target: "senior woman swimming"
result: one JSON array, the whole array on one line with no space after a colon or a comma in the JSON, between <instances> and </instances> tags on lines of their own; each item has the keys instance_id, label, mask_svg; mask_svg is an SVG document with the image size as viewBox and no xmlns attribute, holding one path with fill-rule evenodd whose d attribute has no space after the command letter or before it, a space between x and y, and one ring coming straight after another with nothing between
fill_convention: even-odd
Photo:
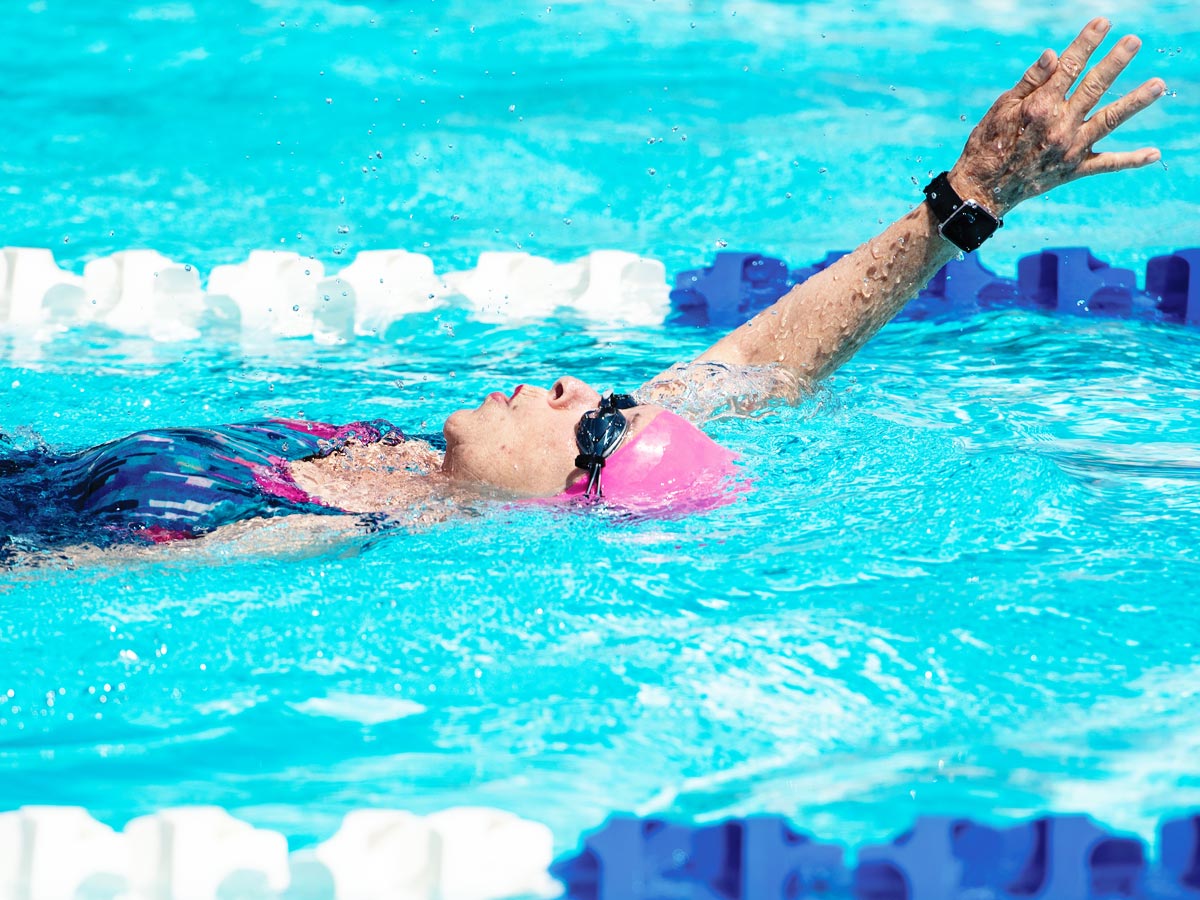
<instances>
[{"instance_id":1,"label":"senior woman swimming","mask_svg":"<svg viewBox=\"0 0 1200 900\"><path fill-rule=\"evenodd\" d=\"M387 422L358 422L344 427L282 419L219 427L147 431L73 455L0 460L0 521L30 523L43 533L66 520L76 541L83 525L93 539L162 541L201 536L235 521L300 512L370 513L417 507L439 498L454 503L481 496L545 499L603 495L610 503L635 507L724 496L734 457L670 408L750 406L794 396L844 363L953 256L976 249L1019 203L1079 177L1146 166L1161 158L1157 149L1097 153L1092 146L1163 95L1166 85L1158 78L1097 109L1098 104L1141 46L1136 36L1125 36L1084 76L1087 63L1109 30L1108 20L1097 17L1059 55L1047 49L1013 88L1002 94L972 132L955 166L933 180L911 212L726 336L690 363L678 363L629 395L601 395L577 378L563 377L547 388L519 384L511 394L491 393L477 408L457 410L444 423L444 442L407 437Z\"/></svg>"}]
</instances>

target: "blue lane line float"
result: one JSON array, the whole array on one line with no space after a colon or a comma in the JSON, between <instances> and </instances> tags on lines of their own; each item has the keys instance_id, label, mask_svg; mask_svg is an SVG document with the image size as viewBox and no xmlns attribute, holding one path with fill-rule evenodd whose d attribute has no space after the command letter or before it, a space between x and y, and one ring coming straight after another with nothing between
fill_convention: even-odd
<instances>
[{"instance_id":1,"label":"blue lane line float","mask_svg":"<svg viewBox=\"0 0 1200 900\"><path fill-rule=\"evenodd\" d=\"M584 835L579 850L554 862L550 874L564 885L564 900L649 900L653 898L688 898L692 900L791 900L852 897L856 900L959 900L978 897L993 900L1099 900L1104 897L1149 900L1194 900L1200 897L1200 815L1163 822L1159 839L1160 859L1152 861L1140 837L1111 832L1084 816L1050 816L1006 827L987 826L962 817L934 816L918 818L912 828L886 844L859 848L853 869L843 862L843 848L798 832L781 816L763 815L728 820L712 825L690 826L655 818L613 816L600 829Z\"/></svg>"},{"instance_id":2,"label":"blue lane line float","mask_svg":"<svg viewBox=\"0 0 1200 900\"><path fill-rule=\"evenodd\" d=\"M1191 898L1200 898L1200 814L1165 822L1160 830L1159 850L1161 855L1161 868L1172 885L1177 885L1187 892L1182 895Z\"/></svg>"},{"instance_id":3,"label":"blue lane line float","mask_svg":"<svg viewBox=\"0 0 1200 900\"><path fill-rule=\"evenodd\" d=\"M700 269L684 271L676 275L674 288L669 295L679 324L733 327L745 321L758 311L768 306L789 290L792 285L786 265L780 260L753 253L722 252L717 254L712 265Z\"/></svg>"},{"instance_id":4,"label":"blue lane line float","mask_svg":"<svg viewBox=\"0 0 1200 900\"><path fill-rule=\"evenodd\" d=\"M1019 259L1017 279L1005 278L983 265L976 254L953 260L936 273L927 286L901 311L900 318L916 319L965 317L986 309L1019 307L1072 315L1130 318L1200 325L1200 248L1185 249L1149 260L1142 290L1134 270L1111 266L1085 246L1048 249ZM786 261L756 253L719 252L709 267L680 272L670 295L672 313L668 320L672 324L729 328L737 326L776 301L794 287L836 262L848 251L832 251L815 263L789 271Z\"/></svg>"},{"instance_id":5,"label":"blue lane line float","mask_svg":"<svg viewBox=\"0 0 1200 900\"><path fill-rule=\"evenodd\" d=\"M1038 254L1020 259L1018 263L1018 284L1021 295L1031 299L1037 306L1062 313L1093 314L1127 318L1134 313L1134 296L1138 293L1135 274L1132 270L1112 267L1096 257L1085 247L1047 249ZM1153 305L1148 305L1148 311L1153 311Z\"/></svg>"},{"instance_id":6,"label":"blue lane line float","mask_svg":"<svg viewBox=\"0 0 1200 900\"><path fill-rule=\"evenodd\" d=\"M964 318L984 310L1019 304L1020 294L1016 282L1001 277L981 263L977 256L970 255L960 259L952 260L940 269L921 292L907 304L901 313L901 317L908 319L953 318Z\"/></svg>"},{"instance_id":7,"label":"blue lane line float","mask_svg":"<svg viewBox=\"0 0 1200 900\"><path fill-rule=\"evenodd\" d=\"M574 900L647 900L653 898L782 898L822 896L847 884L842 847L820 843L792 829L781 816L755 816L708 826L687 826L662 820L619 816L611 818L602 828L584 837L582 851L552 864L550 874L564 885L565 897Z\"/></svg>"},{"instance_id":8,"label":"blue lane line float","mask_svg":"<svg viewBox=\"0 0 1200 900\"><path fill-rule=\"evenodd\" d=\"M1200 248L1192 248L1164 256L1155 257L1148 262L1146 277L1146 293L1159 299L1159 309L1170 319L1194 326L1200 325Z\"/></svg>"},{"instance_id":9,"label":"blue lane line float","mask_svg":"<svg viewBox=\"0 0 1200 900\"><path fill-rule=\"evenodd\" d=\"M966 891L1007 898L1142 897L1147 868L1143 842L1135 837L1111 835L1083 816L1060 816L998 829L959 819L931 817L918 820L913 829L886 845L861 849L852 879L854 896L893 900L953 898Z\"/></svg>"}]
</instances>

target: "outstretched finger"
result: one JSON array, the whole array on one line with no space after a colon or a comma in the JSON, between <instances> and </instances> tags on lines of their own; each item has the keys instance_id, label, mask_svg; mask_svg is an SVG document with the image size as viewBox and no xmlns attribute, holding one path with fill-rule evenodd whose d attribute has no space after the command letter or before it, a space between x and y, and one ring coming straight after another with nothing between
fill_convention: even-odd
<instances>
[{"instance_id":1,"label":"outstretched finger","mask_svg":"<svg viewBox=\"0 0 1200 900\"><path fill-rule=\"evenodd\" d=\"M1165 94L1166 85L1161 78L1154 78L1146 82L1137 89L1108 104L1083 123L1079 131L1079 139L1088 147L1110 134L1133 116L1150 106Z\"/></svg>"},{"instance_id":2,"label":"outstretched finger","mask_svg":"<svg viewBox=\"0 0 1200 900\"><path fill-rule=\"evenodd\" d=\"M1141 40L1134 35L1127 35L1098 63L1085 75L1070 98L1069 103L1081 117L1094 108L1128 64L1136 55L1141 46Z\"/></svg>"},{"instance_id":3,"label":"outstretched finger","mask_svg":"<svg viewBox=\"0 0 1200 900\"><path fill-rule=\"evenodd\" d=\"M1053 72L1057 59L1057 55L1053 49L1047 49L1041 55L1037 61L1026 70L1022 77L1014 87L1012 93L1019 99L1024 99L1045 83Z\"/></svg>"},{"instance_id":4,"label":"outstretched finger","mask_svg":"<svg viewBox=\"0 0 1200 900\"><path fill-rule=\"evenodd\" d=\"M1158 162L1161 158L1161 152L1155 148L1143 148L1135 151L1117 152L1107 152L1094 154L1078 166L1074 174L1077 178L1095 174L1114 172L1143 167Z\"/></svg>"},{"instance_id":5,"label":"outstretched finger","mask_svg":"<svg viewBox=\"0 0 1200 900\"><path fill-rule=\"evenodd\" d=\"M1107 18L1099 17L1090 22L1072 42L1060 57L1058 65L1048 82L1054 92L1064 97L1071 86L1085 68L1091 56L1111 27Z\"/></svg>"}]
</instances>

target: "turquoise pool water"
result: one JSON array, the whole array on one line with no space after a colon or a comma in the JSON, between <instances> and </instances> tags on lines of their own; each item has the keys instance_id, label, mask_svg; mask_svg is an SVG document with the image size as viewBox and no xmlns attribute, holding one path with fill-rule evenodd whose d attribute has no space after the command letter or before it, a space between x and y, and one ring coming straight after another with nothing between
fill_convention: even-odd
<instances>
[{"instance_id":1,"label":"turquoise pool water","mask_svg":"<svg viewBox=\"0 0 1200 900\"><path fill-rule=\"evenodd\" d=\"M286 527L268 531L275 543L0 574L0 809L31 803L81 804L111 824L169 805L214 802L303 844L329 836L345 811L371 805L430 811L461 803L494 805L550 824L561 848L616 809L704 819L770 809L844 842L885 837L930 810L988 818L1074 810L1147 833L1160 816L1200 804L1192 761L1200 741L1194 599L1200 589L1199 338L1194 329L1004 312L949 323L895 323L806 403L759 421L720 421L710 433L741 451L759 487L734 506L683 520L649 522L508 509L426 531L286 545ZM919 196L912 180L950 164L969 124L1047 42L1062 45L1089 14L1071 4L1029 15L933 6L918 19L888 3L847 10L763 2L509 6L183 3L100 13L47 1L20 8L4 33L6 110L22 126L4 136L5 244L48 247L69 268L114 251L147 246L206 270L261 248L296 250L336 268L362 249L397 247L428 253L440 270L469 267L481 250L521 248L562 261L604 246L638 251L677 269L704 263L719 245L772 252L799 263L863 239ZM383 416L422 431L490 390L571 372L599 384L633 385L712 342L715 333L584 320L483 322L453 305L405 318L401 331L330 348L301 339L251 347L223 340L163 343L82 328L37 341L15 328L0 332L0 428L19 445L83 446L149 426L302 414L331 420ZM1197 29L1183 3L1161 6L1149 22L1113 15L1147 41L1131 84L1161 74L1177 92L1132 129L1125 146L1157 143L1168 167L1071 187L1018 211L984 260L1003 271L1040 246L1085 243L1121 265L1196 241ZM955 53L972 59L967 73L946 74Z\"/></svg>"}]
</instances>

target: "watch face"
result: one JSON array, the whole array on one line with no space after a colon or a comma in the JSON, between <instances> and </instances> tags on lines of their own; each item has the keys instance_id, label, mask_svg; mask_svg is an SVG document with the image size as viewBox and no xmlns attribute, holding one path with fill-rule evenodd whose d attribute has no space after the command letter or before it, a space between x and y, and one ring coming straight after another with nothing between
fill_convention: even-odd
<instances>
[{"instance_id":1,"label":"watch face","mask_svg":"<svg viewBox=\"0 0 1200 900\"><path fill-rule=\"evenodd\" d=\"M969 252L975 250L989 237L994 233L998 226L997 220L988 212L973 201L967 201L948 219L941 226L942 235L965 251Z\"/></svg>"}]
</instances>

